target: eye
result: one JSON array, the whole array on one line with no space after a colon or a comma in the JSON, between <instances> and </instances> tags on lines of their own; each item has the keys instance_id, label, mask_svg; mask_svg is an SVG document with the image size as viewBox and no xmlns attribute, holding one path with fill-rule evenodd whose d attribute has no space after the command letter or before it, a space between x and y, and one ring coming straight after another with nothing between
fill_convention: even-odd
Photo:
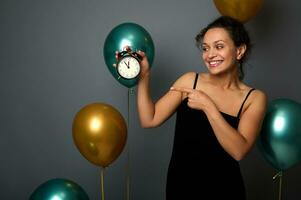
<instances>
[{"instance_id":1,"label":"eye","mask_svg":"<svg viewBox=\"0 0 301 200\"><path fill-rule=\"evenodd\" d=\"M209 50L210 49L206 46L202 46L201 48L203 52L204 51L205 52Z\"/></svg>"},{"instance_id":2,"label":"eye","mask_svg":"<svg viewBox=\"0 0 301 200\"><path fill-rule=\"evenodd\" d=\"M216 47L216 49L223 49L224 47L225 46L221 44L217 44Z\"/></svg>"}]
</instances>

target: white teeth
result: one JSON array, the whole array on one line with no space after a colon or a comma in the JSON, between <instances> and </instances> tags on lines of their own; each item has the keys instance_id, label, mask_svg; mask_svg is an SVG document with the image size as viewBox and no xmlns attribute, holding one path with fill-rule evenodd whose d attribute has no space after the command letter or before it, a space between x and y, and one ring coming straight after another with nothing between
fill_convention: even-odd
<instances>
[{"instance_id":1,"label":"white teeth","mask_svg":"<svg viewBox=\"0 0 301 200\"><path fill-rule=\"evenodd\" d=\"M215 66L221 63L223 61L213 61L209 62L209 64Z\"/></svg>"}]
</instances>

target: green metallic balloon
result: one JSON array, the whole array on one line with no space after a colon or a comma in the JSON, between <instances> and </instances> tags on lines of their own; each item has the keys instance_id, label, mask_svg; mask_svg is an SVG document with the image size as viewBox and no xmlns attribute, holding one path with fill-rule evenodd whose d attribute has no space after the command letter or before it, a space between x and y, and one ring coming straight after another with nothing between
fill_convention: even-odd
<instances>
[{"instance_id":1,"label":"green metallic balloon","mask_svg":"<svg viewBox=\"0 0 301 200\"><path fill-rule=\"evenodd\" d=\"M30 197L30 200L89 200L89 198L85 191L77 184L71 180L56 178L57 179L53 179L49 180L37 187Z\"/></svg>"},{"instance_id":2,"label":"green metallic balloon","mask_svg":"<svg viewBox=\"0 0 301 200\"><path fill-rule=\"evenodd\" d=\"M270 102L264 119L260 135L257 142L257 145L263 156L274 168L283 171L288 169L295 165L301 161L301 104L289 99L277 99Z\"/></svg>"},{"instance_id":3,"label":"green metallic balloon","mask_svg":"<svg viewBox=\"0 0 301 200\"><path fill-rule=\"evenodd\" d=\"M149 33L141 26L135 23L122 23L114 28L109 34L106 39L104 44L103 53L105 62L107 67L113 76L118 82L127 87L130 88L136 85L138 81L138 77L131 79L124 79L118 75L116 68L112 65L116 63L115 52L118 51L123 51L125 46L128 46L134 51L142 50L146 55L151 68L154 58L155 51L154 48L154 44L152 39Z\"/></svg>"}]
</instances>

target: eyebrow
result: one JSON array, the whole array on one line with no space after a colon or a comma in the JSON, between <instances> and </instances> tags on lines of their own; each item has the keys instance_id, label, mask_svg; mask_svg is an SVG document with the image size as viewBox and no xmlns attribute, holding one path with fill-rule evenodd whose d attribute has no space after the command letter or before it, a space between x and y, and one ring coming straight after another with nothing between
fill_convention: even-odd
<instances>
[{"instance_id":1,"label":"eyebrow","mask_svg":"<svg viewBox=\"0 0 301 200\"><path fill-rule=\"evenodd\" d=\"M225 41L223 40L216 40L218 41L214 41L214 45L215 44L219 42L224 42L225 44ZM208 44L203 42L202 45L206 45Z\"/></svg>"}]
</instances>

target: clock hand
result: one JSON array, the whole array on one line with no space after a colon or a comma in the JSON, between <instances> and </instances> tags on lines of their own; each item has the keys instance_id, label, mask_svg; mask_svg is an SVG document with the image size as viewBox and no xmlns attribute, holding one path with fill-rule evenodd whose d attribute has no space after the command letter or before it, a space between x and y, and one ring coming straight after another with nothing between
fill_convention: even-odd
<instances>
[{"instance_id":1,"label":"clock hand","mask_svg":"<svg viewBox=\"0 0 301 200\"><path fill-rule=\"evenodd\" d=\"M131 68L129 66L129 62L128 65L124 60L124 62L128 69Z\"/></svg>"}]
</instances>

